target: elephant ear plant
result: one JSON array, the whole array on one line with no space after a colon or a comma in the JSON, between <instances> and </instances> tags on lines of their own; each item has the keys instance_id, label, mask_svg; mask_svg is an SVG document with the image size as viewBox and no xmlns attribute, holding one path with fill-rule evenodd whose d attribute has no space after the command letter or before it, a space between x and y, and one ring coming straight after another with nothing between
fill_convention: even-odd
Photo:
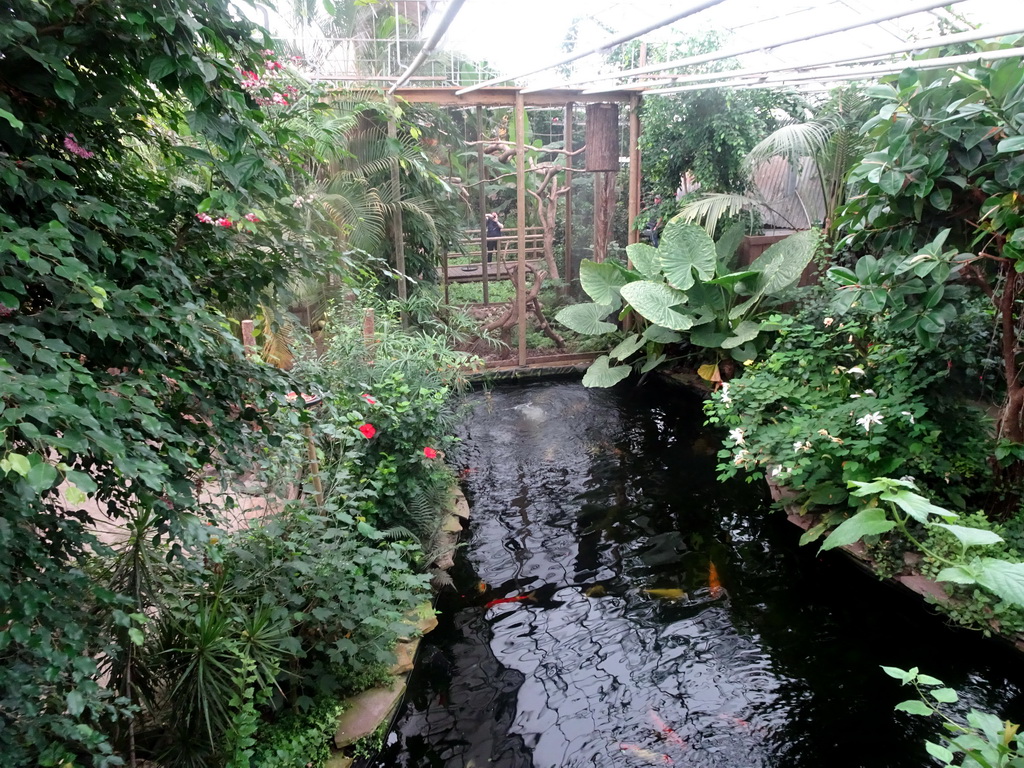
<instances>
[{"instance_id":1,"label":"elephant ear plant","mask_svg":"<svg viewBox=\"0 0 1024 768\"><path fill-rule=\"evenodd\" d=\"M592 335L615 331L617 326L608 319L614 313L628 330L622 342L593 363L582 381L588 387L610 387L627 377L634 368L645 374L667 360L666 345L687 340L692 346L706 348L712 360L700 367L700 375L709 380L722 380L722 368L757 358L767 344L774 325L766 318L797 282L816 251L820 237L817 230L799 232L772 246L743 270L732 265L743 234L742 225L731 227L716 244L703 228L675 218L666 226L659 249L639 242L626 248L631 266L627 269L614 262L596 263L585 259L580 268L580 283L593 302L570 306L559 312L555 319L577 333Z\"/></svg>"}]
</instances>

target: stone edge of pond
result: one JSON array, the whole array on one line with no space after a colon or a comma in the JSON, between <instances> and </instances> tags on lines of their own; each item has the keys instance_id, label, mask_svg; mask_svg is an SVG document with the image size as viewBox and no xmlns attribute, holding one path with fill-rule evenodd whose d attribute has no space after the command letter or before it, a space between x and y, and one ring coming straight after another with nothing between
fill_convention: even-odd
<instances>
[{"instance_id":1,"label":"stone edge of pond","mask_svg":"<svg viewBox=\"0 0 1024 768\"><path fill-rule=\"evenodd\" d=\"M937 603L956 604L955 600L948 595L940 583L926 577L915 567L921 558L915 553L904 553L904 569L897 575L890 577L883 577L879 575L875 561L868 553L863 543L858 542L836 548L846 557L857 566L870 573L880 580L907 591L926 601L930 597ZM808 530L819 521L819 515L811 511L805 511L793 504L784 504L787 520L804 531ZM997 619L991 619L989 623L992 638L1019 651L1024 653L1024 634L1015 633L1009 634L1001 631ZM777 502L785 500L790 493L771 482L766 481L773 500ZM954 625L966 629L971 628Z\"/></svg>"},{"instance_id":2,"label":"stone edge of pond","mask_svg":"<svg viewBox=\"0 0 1024 768\"><path fill-rule=\"evenodd\" d=\"M391 723L405 694L409 675L412 670L422 637L436 627L438 623L431 601L427 601L408 613L405 623L410 627L408 634L400 638L394 650L397 660L390 670L390 683L359 693L342 701L344 709L338 720L333 740L332 756L325 764L325 768L349 768L357 759L344 751L360 740L373 735L380 728ZM452 492L453 500L450 508L443 516L438 546L442 553L432 564L439 570L446 571L454 564L453 553L470 514L469 504L461 488L455 484Z\"/></svg>"}]
</instances>

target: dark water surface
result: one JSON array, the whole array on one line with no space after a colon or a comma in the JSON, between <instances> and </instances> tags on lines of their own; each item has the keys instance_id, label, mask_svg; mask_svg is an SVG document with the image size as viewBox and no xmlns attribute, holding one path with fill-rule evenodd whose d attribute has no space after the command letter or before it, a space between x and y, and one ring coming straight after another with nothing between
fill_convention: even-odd
<instances>
[{"instance_id":1,"label":"dark water surface","mask_svg":"<svg viewBox=\"0 0 1024 768\"><path fill-rule=\"evenodd\" d=\"M818 558L814 547L797 547L799 531L767 509L762 484L715 482L717 435L704 428L699 399L655 386L613 392L588 390L574 382L558 382L480 392L464 425L466 490L474 513L453 573L457 585L439 600L440 627L426 637L398 720L374 766L469 768L670 765L681 766L875 768L931 765L921 743L938 732L938 723L891 710L910 694L878 666L919 667L959 690L963 703L1017 719L1024 715L1024 670L1018 657L968 632L952 630L912 599L860 572L838 555ZM725 591L716 596L709 586L709 564L716 568ZM533 599L484 607L494 599L532 594ZM649 589L682 590L658 598Z\"/></svg>"}]
</instances>

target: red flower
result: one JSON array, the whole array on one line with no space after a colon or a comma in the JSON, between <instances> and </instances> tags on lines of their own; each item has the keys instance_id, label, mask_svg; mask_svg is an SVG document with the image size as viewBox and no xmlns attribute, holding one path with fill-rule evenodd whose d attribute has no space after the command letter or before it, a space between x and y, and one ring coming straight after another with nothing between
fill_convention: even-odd
<instances>
[{"instance_id":1,"label":"red flower","mask_svg":"<svg viewBox=\"0 0 1024 768\"><path fill-rule=\"evenodd\" d=\"M376 428L372 424L366 423L358 428L365 438L369 439L373 438L376 433Z\"/></svg>"},{"instance_id":2,"label":"red flower","mask_svg":"<svg viewBox=\"0 0 1024 768\"><path fill-rule=\"evenodd\" d=\"M254 223L258 223L261 221L256 214L252 213L248 213L243 217L248 221Z\"/></svg>"},{"instance_id":3,"label":"red flower","mask_svg":"<svg viewBox=\"0 0 1024 768\"><path fill-rule=\"evenodd\" d=\"M430 447L424 447L423 452L427 459L433 459L437 458L437 451Z\"/></svg>"},{"instance_id":4,"label":"red flower","mask_svg":"<svg viewBox=\"0 0 1024 768\"><path fill-rule=\"evenodd\" d=\"M232 227L232 221L226 217L222 217L217 219L213 223L218 226L223 227Z\"/></svg>"},{"instance_id":5,"label":"red flower","mask_svg":"<svg viewBox=\"0 0 1024 768\"><path fill-rule=\"evenodd\" d=\"M372 405L377 404L376 400L368 394L364 393L359 396L367 402L367 403Z\"/></svg>"}]
</instances>

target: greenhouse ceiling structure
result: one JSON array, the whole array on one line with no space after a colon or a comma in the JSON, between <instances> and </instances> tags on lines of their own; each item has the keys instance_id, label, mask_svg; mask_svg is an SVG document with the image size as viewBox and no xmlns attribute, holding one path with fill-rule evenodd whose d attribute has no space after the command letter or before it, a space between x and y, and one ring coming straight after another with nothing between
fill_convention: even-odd
<instances>
[{"instance_id":1,"label":"greenhouse ceiling structure","mask_svg":"<svg viewBox=\"0 0 1024 768\"><path fill-rule=\"evenodd\" d=\"M1024 33L1024 3L986 0L740 0L520 0L508 7L486 0L398 0L377 12L413 20L414 31L388 41L390 66L380 66L370 79L392 89L405 85L457 86L466 91L496 85L518 87L529 90L574 89L588 94L628 89L650 96L711 87L755 88L788 87L797 90L824 90L841 81L875 78L900 69L905 60L941 45L1004 38ZM672 59L663 63L645 64L647 46L693 39L713 40L714 53ZM632 41L638 41L639 65L624 67L607 54ZM339 81L356 79L336 62L324 61L312 76ZM290 37L304 49L316 35L306 28ZM958 66L964 60L934 54L937 67ZM446 69L437 70L438 56L450 63ZM431 59L435 64L426 77L423 64ZM1021 55L1016 47L999 56Z\"/></svg>"}]
</instances>

